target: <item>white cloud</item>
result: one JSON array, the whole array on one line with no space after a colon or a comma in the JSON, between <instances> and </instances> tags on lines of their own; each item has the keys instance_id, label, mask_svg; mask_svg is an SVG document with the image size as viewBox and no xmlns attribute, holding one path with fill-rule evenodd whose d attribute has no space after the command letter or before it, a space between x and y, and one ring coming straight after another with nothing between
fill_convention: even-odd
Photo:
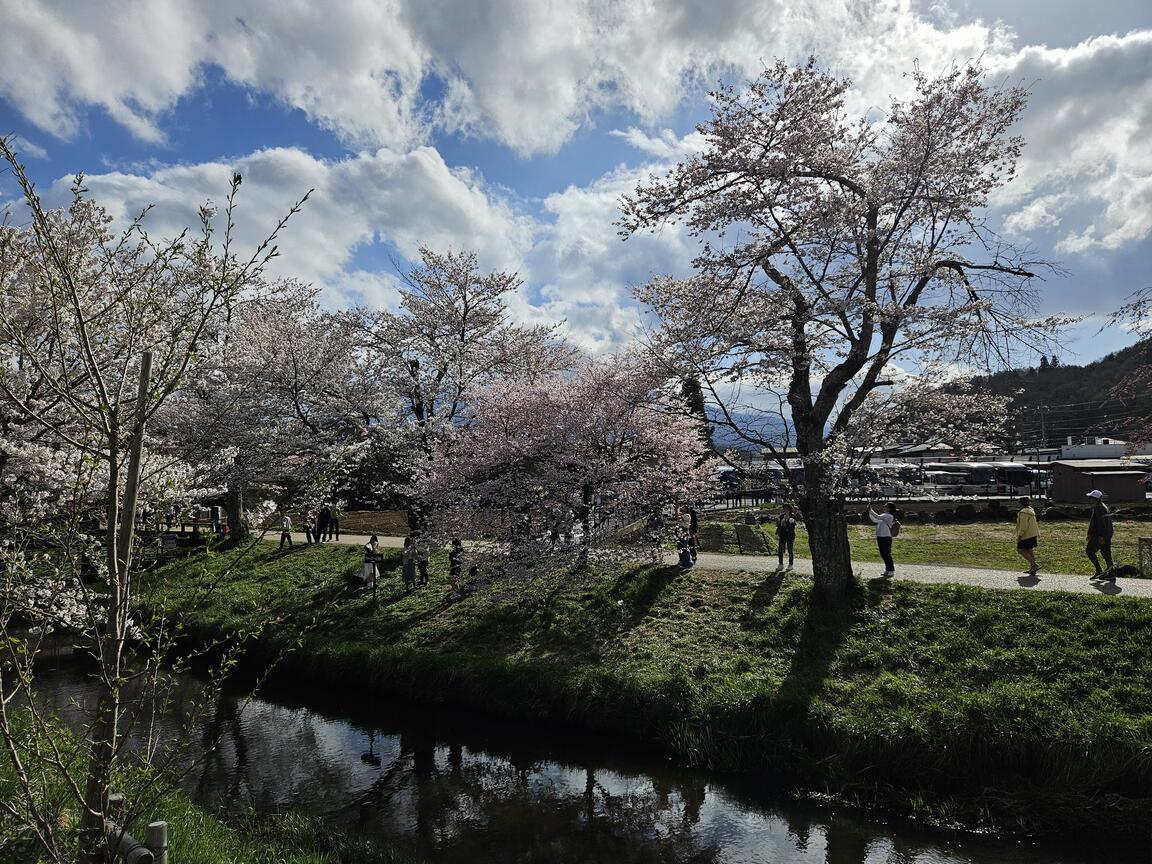
<instances>
[{"instance_id":1,"label":"white cloud","mask_svg":"<svg viewBox=\"0 0 1152 864\"><path fill-rule=\"evenodd\" d=\"M566 319L569 336L590 351L603 352L618 350L642 329L641 311L631 299L631 289L659 273L684 273L695 251L695 243L680 226L669 226L656 234L640 234L622 242L613 223L619 216L619 197L633 190L656 166L650 165L633 169L617 168L584 187L573 186L545 198L544 207L551 221L541 230L539 241L528 261L527 274L540 293L539 313L546 318Z\"/></svg>"},{"instance_id":2,"label":"white cloud","mask_svg":"<svg viewBox=\"0 0 1152 864\"><path fill-rule=\"evenodd\" d=\"M486 267L521 270L530 289L514 310L525 321L567 318L572 335L588 347L615 348L638 323L629 288L659 272L683 272L696 248L676 227L621 243L614 227L619 198L653 167L614 170L588 184L547 195L540 220L468 169L452 168L427 143L438 128L488 137L522 154L554 152L605 108L630 115L613 134L658 163L683 158L701 145L695 132L681 138L661 126L678 107L718 79L748 78L776 57L797 60L815 51L830 68L857 81L848 109L882 110L892 95L907 95L914 62L930 73L979 57L1005 82L1033 84L1034 96L1019 129L1028 142L1016 181L997 198L1008 232L1051 234L1061 254L1115 252L1148 241L1152 222L1152 30L1094 39L1069 48L1017 47L1012 32L1000 24L962 23L958 14L909 0L790 2L783 0L579 0L551 5L529 0L360 0L315 4L244 0L223 4L178 0L73 4L58 0L0 0L0 94L40 129L65 138L83 135L86 110L95 105L145 141L162 142L178 101L201 86L208 68L218 68L229 80L300 110L363 153L328 162L296 149L262 149L229 164L145 165L88 177L91 191L126 218L146 203L157 202L157 234L195 223L196 207L204 198L223 196L233 166L242 171L241 231L251 243L310 185L317 194L289 229L278 269L325 284L336 303L354 295L387 304L396 296L386 263L374 274L355 257L381 239L411 257L419 245L478 249Z\"/></svg>"},{"instance_id":3,"label":"white cloud","mask_svg":"<svg viewBox=\"0 0 1152 864\"><path fill-rule=\"evenodd\" d=\"M425 142L435 126L488 136L523 154L555 152L600 109L625 109L649 127L669 115L686 96L721 77L750 77L777 56L797 60L814 51L862 84L861 107L879 104L908 85L904 74L916 58L933 67L1001 49L1008 32L978 24L944 28L921 16L912 0L829 0L819 3L749 0L678 0L674 2L593 0L546 4L531 0L355 0L318 4L246 0L216 5L187 0L121 1L79 5L61 0L0 0L0 90L36 127L69 138L81 131L84 107L97 106L145 141L163 141L166 115L180 97L200 86L205 68L218 67L232 81L282 100L357 147L403 149Z\"/></svg>"},{"instance_id":4,"label":"white cloud","mask_svg":"<svg viewBox=\"0 0 1152 864\"><path fill-rule=\"evenodd\" d=\"M485 266L497 269L516 266L531 243L535 225L500 198L491 194L473 173L449 168L434 149L420 148L404 155L383 150L339 161L323 161L295 148L261 149L231 163L216 162L162 167L144 175L117 172L87 176L89 192L122 224L150 203L156 205L147 222L152 234L167 237L198 224L197 208L209 198L222 207L233 169L244 177L238 198L237 233L241 248L252 249L309 188L316 189L302 211L294 217L280 239L281 257L274 262L273 273L294 276L332 288L332 303L345 302L354 292L370 302L389 303L395 288L385 265L380 274L351 269L356 250L384 239L406 257L415 258L420 247L477 249ZM70 180L60 179L52 192L57 204L64 199Z\"/></svg>"},{"instance_id":5,"label":"white cloud","mask_svg":"<svg viewBox=\"0 0 1152 864\"><path fill-rule=\"evenodd\" d=\"M585 349L596 352L618 350L641 329L641 313L631 298L631 288L657 273L684 272L694 252L694 242L678 226L621 241L615 226L619 197L646 177L652 166L612 171L585 187L570 187L545 199L540 220L469 171L448 168L436 151L425 147L403 155L384 150L336 161L323 161L295 148L260 149L235 161L153 167L138 174L121 171L87 176L89 192L123 225L147 205L155 205L146 223L153 236L164 237L198 225L198 207L209 199L222 208L233 169L243 176L236 215L238 250L250 250L309 187L316 190L279 239L282 255L273 263L272 274L296 276L324 287L326 304L339 308L357 302L394 307L399 283L384 250L389 247L414 260L420 246L477 250L484 268L518 271L526 288L509 303L514 317L527 324L565 322L564 333ZM48 195L51 203L63 203L71 180L61 177ZM356 254L363 249L373 251L373 266L365 267Z\"/></svg>"},{"instance_id":6,"label":"white cloud","mask_svg":"<svg viewBox=\"0 0 1152 864\"><path fill-rule=\"evenodd\" d=\"M8 145L22 161L28 158L38 159L42 160L48 158L48 151L43 147L35 143L20 135L10 135L5 137Z\"/></svg>"},{"instance_id":7,"label":"white cloud","mask_svg":"<svg viewBox=\"0 0 1152 864\"><path fill-rule=\"evenodd\" d=\"M1020 233L1041 228L1063 229L1055 250L1065 254L1116 250L1152 235L1152 99L1152 30L1117 36L1096 37L1064 50L1030 46L993 64L994 70L1009 79L1031 85L1033 94L1019 130L1027 142L1016 180L998 196L998 203L1008 209L1005 229Z\"/></svg>"},{"instance_id":8,"label":"white cloud","mask_svg":"<svg viewBox=\"0 0 1152 864\"><path fill-rule=\"evenodd\" d=\"M684 159L702 151L705 145L704 136L696 131L682 138L669 129L662 129L658 135L651 135L633 126L625 130L613 130L608 134L621 138L635 149L663 161L674 161Z\"/></svg>"}]
</instances>

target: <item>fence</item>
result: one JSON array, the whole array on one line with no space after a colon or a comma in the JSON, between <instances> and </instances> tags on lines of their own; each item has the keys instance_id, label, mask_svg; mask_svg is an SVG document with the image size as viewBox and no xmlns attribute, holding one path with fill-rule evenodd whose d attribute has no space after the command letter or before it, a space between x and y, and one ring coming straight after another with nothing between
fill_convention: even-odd
<instances>
[{"instance_id":1,"label":"fence","mask_svg":"<svg viewBox=\"0 0 1152 864\"><path fill-rule=\"evenodd\" d=\"M123 810L123 796L117 793L109 795L108 808L109 818L105 822L105 834L107 845L114 861L121 861L125 864L167 864L168 838L167 822L156 821L149 824L146 829L146 839L143 844L126 832L116 820L120 818Z\"/></svg>"}]
</instances>

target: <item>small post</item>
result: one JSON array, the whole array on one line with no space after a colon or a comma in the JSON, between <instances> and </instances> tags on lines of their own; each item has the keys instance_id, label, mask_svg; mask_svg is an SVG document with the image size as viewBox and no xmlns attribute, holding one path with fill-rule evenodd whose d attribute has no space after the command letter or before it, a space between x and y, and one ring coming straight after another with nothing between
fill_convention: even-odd
<instances>
[{"instance_id":1,"label":"small post","mask_svg":"<svg viewBox=\"0 0 1152 864\"><path fill-rule=\"evenodd\" d=\"M148 824L146 831L146 844L153 853L155 864L168 864L167 854L168 844L167 823L163 821L158 821Z\"/></svg>"},{"instance_id":2,"label":"small post","mask_svg":"<svg viewBox=\"0 0 1152 864\"><path fill-rule=\"evenodd\" d=\"M120 793L110 793L108 796L105 818L118 823L122 818L124 806L124 796Z\"/></svg>"}]
</instances>

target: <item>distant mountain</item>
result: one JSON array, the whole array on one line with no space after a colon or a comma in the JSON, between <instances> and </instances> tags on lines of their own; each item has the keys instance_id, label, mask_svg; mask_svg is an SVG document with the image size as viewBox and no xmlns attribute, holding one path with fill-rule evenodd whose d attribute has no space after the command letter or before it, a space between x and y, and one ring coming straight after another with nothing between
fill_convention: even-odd
<instances>
[{"instance_id":1,"label":"distant mountain","mask_svg":"<svg viewBox=\"0 0 1152 864\"><path fill-rule=\"evenodd\" d=\"M731 414L734 421L743 429L754 430L756 434L769 441L781 440L786 427L784 421L779 417L771 414L749 411L736 411ZM739 436L727 426L717 422L719 413L712 409L708 409L713 445L716 450L721 451L732 449L743 451L758 451L757 447Z\"/></svg>"},{"instance_id":2,"label":"distant mountain","mask_svg":"<svg viewBox=\"0 0 1152 864\"><path fill-rule=\"evenodd\" d=\"M1010 405L1020 439L1026 447L1056 446L1066 442L1067 438L1110 437L1126 441L1135 421L1152 413L1152 393L1120 399L1112 395L1116 387L1139 366L1152 365L1152 339L1148 339L1083 366L1062 364L1055 358L1044 358L1037 367L1009 370L973 379L976 388L1013 398Z\"/></svg>"},{"instance_id":3,"label":"distant mountain","mask_svg":"<svg viewBox=\"0 0 1152 864\"><path fill-rule=\"evenodd\" d=\"M972 379L975 388L1011 398L1010 411L1015 423L1018 439L1026 449L1062 445L1071 437L1077 441L1093 437L1109 437L1128 441L1135 421L1152 415L1152 393L1119 399L1111 395L1117 386L1138 367L1152 365L1152 338L1084 365L1065 365L1056 358L1044 358L1038 366L1005 371ZM759 429L766 438L777 438L785 425L779 417L755 412L736 412L733 417L740 426ZM748 451L756 449L725 427L716 423L716 414L710 409L708 413L713 426L712 437L716 450L734 449Z\"/></svg>"}]
</instances>

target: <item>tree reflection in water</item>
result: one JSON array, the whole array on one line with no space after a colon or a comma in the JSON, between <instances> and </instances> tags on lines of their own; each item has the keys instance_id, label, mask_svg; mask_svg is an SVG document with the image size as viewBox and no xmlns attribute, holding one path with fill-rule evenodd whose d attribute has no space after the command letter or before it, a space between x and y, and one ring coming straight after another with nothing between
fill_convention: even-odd
<instances>
[{"instance_id":1,"label":"tree reflection in water","mask_svg":"<svg viewBox=\"0 0 1152 864\"><path fill-rule=\"evenodd\" d=\"M321 706L323 697L310 693L308 706L298 704L303 695L298 690L276 702L256 699L242 709L235 696L222 695L208 707L192 740L199 746L196 762L187 764L186 788L203 802L246 810L300 809L384 838L437 862L647 862L749 862L847 864L997 864L1081 864L1100 859L1092 854L1033 848L992 839L881 825L846 811L776 795L757 778L725 779L721 784L606 739L549 728L535 734L528 726L448 711L367 705L350 712L346 694L330 712ZM39 696L67 716L83 716L68 704L85 702L88 683L81 673L62 670L39 678ZM178 696L155 732L159 738L182 735L191 717ZM200 692L199 682L188 679L187 698Z\"/></svg>"}]
</instances>

